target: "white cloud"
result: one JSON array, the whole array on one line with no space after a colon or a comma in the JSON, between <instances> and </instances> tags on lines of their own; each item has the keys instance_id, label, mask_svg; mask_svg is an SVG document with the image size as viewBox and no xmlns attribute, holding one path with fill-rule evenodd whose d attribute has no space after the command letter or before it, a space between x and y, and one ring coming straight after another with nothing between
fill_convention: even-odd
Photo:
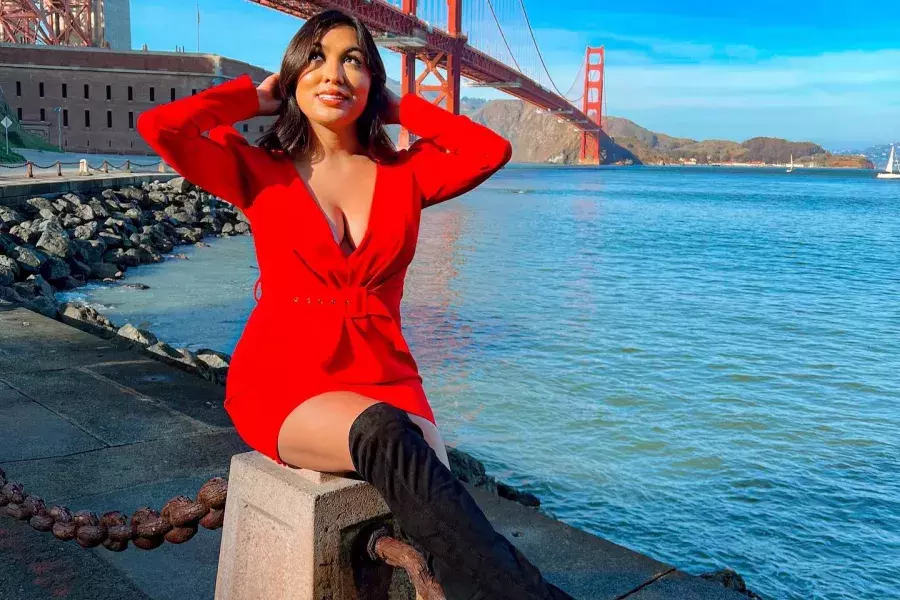
<instances>
[{"instance_id":1,"label":"white cloud","mask_svg":"<svg viewBox=\"0 0 900 600\"><path fill-rule=\"evenodd\" d=\"M760 53L755 47L743 44L729 44L722 47L723 54L729 58L738 60L751 61L756 59Z\"/></svg>"},{"instance_id":2,"label":"white cloud","mask_svg":"<svg viewBox=\"0 0 900 600\"><path fill-rule=\"evenodd\" d=\"M715 46L711 44L702 44L680 40L674 40L654 37L625 35L608 32L596 33L596 36L606 41L621 42L646 48L656 54L676 58L699 60L711 58L715 52Z\"/></svg>"},{"instance_id":3,"label":"white cloud","mask_svg":"<svg viewBox=\"0 0 900 600\"><path fill-rule=\"evenodd\" d=\"M607 87L610 93L610 109L629 106L643 108L671 106L732 107L743 104L757 106L801 106L806 105L850 106L855 103L881 101L880 95L891 91L894 99L900 90L900 49L869 52L826 53L817 56L776 58L749 64L711 63L639 66L633 64L617 66L614 53L607 56Z\"/></svg>"}]
</instances>

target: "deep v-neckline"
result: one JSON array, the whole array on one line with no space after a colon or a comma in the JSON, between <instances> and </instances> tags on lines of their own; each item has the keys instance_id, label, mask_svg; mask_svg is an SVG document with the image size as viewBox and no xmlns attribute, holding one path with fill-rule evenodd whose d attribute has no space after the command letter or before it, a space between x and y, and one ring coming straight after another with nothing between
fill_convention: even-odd
<instances>
[{"instance_id":1,"label":"deep v-neckline","mask_svg":"<svg viewBox=\"0 0 900 600\"><path fill-rule=\"evenodd\" d=\"M340 242L336 241L329 219L308 183L301 174L293 160L288 159L287 163L292 175L291 185L299 182L303 195L315 210L320 222L324 228L331 245L344 260L348 260L359 254L371 236L378 197L378 189L381 176L381 166L377 161L373 161L375 168L375 176L365 232L361 240L349 254L345 253ZM345 223L345 230L344 237L346 237L349 224L345 214L342 210L343 219Z\"/></svg>"}]
</instances>

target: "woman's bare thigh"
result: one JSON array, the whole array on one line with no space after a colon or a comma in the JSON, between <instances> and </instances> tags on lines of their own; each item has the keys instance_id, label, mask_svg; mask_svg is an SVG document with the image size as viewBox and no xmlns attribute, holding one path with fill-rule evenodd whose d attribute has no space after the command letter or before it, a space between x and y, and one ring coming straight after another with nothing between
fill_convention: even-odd
<instances>
[{"instance_id":1,"label":"woman's bare thigh","mask_svg":"<svg viewBox=\"0 0 900 600\"><path fill-rule=\"evenodd\" d=\"M279 430L278 449L281 459L289 465L323 472L338 473L351 472L355 470L349 451L349 432L353 423L362 412L379 401L352 392L336 391L317 395L305 401L291 412ZM445 447L437 429L431 422L421 417L407 413L413 422L422 429L425 439L435 451L441 461L450 468Z\"/></svg>"}]
</instances>

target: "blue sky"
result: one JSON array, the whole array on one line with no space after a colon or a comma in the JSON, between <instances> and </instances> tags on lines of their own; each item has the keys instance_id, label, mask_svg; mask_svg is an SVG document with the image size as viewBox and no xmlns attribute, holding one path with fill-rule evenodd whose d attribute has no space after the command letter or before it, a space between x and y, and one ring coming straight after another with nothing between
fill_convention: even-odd
<instances>
[{"instance_id":1,"label":"blue sky","mask_svg":"<svg viewBox=\"0 0 900 600\"><path fill-rule=\"evenodd\" d=\"M581 63L586 44L607 46L607 113L628 118L652 130L695 139L730 139L739 141L760 135L815 141L830 148L855 147L900 140L900 4L874 0L795 2L714 3L700 0L647 0L633 5L570 0L564 4L542 0L524 0L536 35L552 76L563 91L569 88ZM201 0L200 50L232 57L273 70L278 68L285 46L302 22L246 0ZM195 3L190 0L131 0L133 47L146 43L153 50L171 50L183 44L189 52L196 49ZM399 80L399 57L388 52L384 55L390 76ZM465 89L465 96L505 97L494 90ZM515 0L492 0L501 12Z\"/></svg>"}]
</instances>

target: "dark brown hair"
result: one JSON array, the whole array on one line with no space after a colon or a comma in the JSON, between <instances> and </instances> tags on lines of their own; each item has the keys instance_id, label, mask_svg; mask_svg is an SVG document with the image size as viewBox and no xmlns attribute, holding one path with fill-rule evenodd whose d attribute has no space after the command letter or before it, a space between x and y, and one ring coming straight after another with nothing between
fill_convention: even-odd
<instances>
[{"instance_id":1,"label":"dark brown hair","mask_svg":"<svg viewBox=\"0 0 900 600\"><path fill-rule=\"evenodd\" d=\"M386 93L386 72L376 45L369 30L356 18L338 10L326 10L310 18L293 37L285 52L280 70L279 87L282 103L274 123L259 140L259 146L271 152L282 152L292 157L296 152L309 158L316 150L309 121L298 105L295 96L296 86L299 78L306 68L314 48L331 29L341 26L348 26L356 31L358 44L363 53L366 66L371 76L371 85L364 110L356 122L357 135L362 146L373 160L383 161L390 160L397 152L385 129L384 117L388 104Z\"/></svg>"}]
</instances>

